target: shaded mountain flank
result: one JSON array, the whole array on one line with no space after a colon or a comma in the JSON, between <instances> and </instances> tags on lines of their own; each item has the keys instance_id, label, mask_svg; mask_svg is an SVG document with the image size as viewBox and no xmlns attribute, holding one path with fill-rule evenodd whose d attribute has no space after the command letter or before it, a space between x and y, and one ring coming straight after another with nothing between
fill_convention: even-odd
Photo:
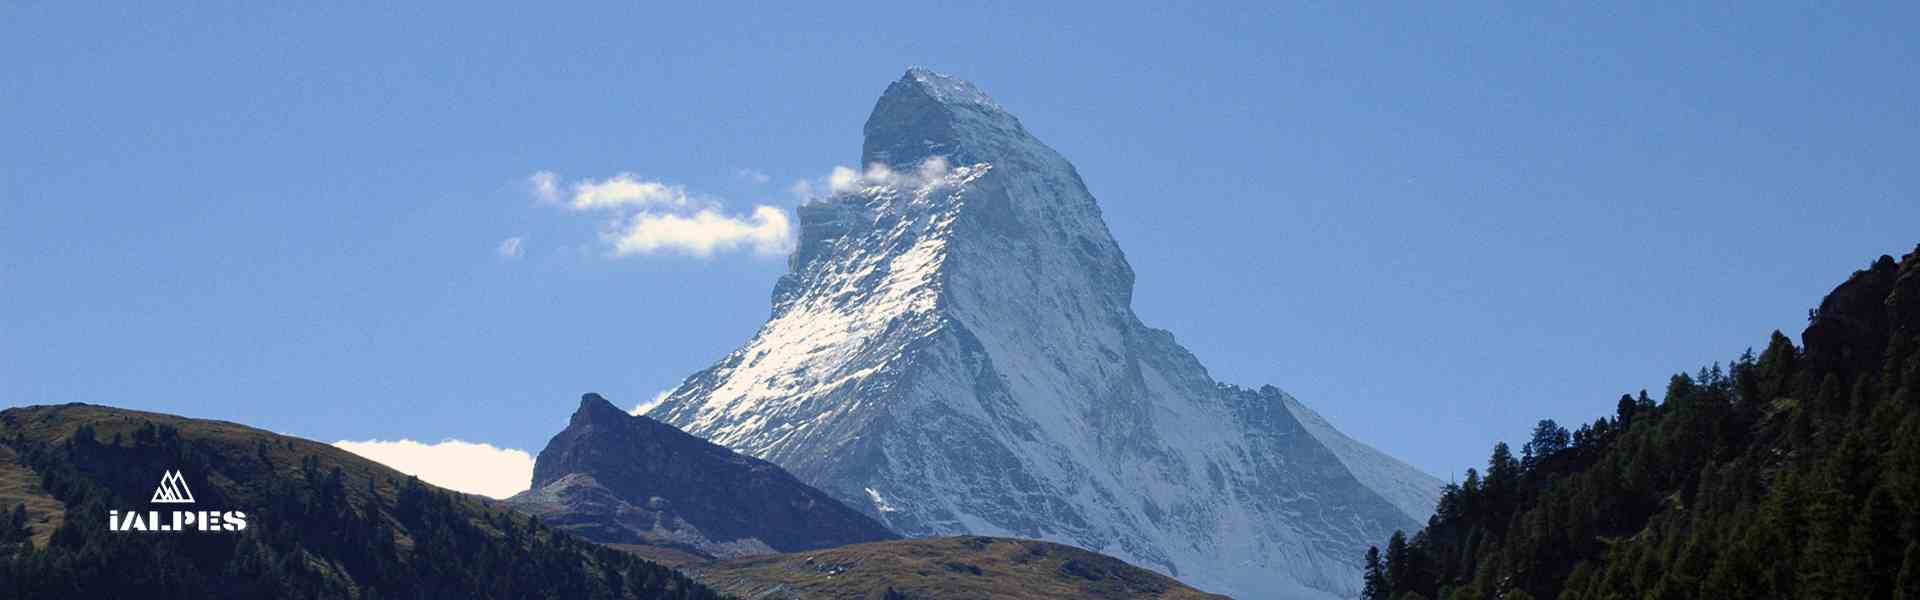
<instances>
[{"instance_id":1,"label":"shaded mountain flank","mask_svg":"<svg viewBox=\"0 0 1920 600\"><path fill-rule=\"evenodd\" d=\"M680 562L798 551L899 538L882 524L809 486L771 463L739 454L649 418L627 414L597 394L586 394L565 428L537 456L531 489L506 500L511 507L539 516L552 525L594 541L615 545L670 562Z\"/></svg>"}]
</instances>

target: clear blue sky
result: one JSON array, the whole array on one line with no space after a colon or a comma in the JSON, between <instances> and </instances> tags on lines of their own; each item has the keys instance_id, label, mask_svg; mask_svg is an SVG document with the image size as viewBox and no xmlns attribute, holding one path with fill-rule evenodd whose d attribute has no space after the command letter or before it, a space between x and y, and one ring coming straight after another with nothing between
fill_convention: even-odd
<instances>
[{"instance_id":1,"label":"clear blue sky","mask_svg":"<svg viewBox=\"0 0 1920 600\"><path fill-rule=\"evenodd\" d=\"M1101 4L1046 10L917 5L694 8L701 3L497 9L458 3L391 10L99 8L29 0L0 10L0 405L83 401L233 420L317 439L457 438L537 451L589 389L631 404L668 387L732 349L762 323L782 260L745 251L608 257L592 217L531 201L525 178L549 169L568 181L629 173L678 185L737 214L756 204L792 207L788 184L858 160L861 124L882 88L914 64L974 80L1078 165L1138 275L1137 310L1150 324L1172 330L1222 381L1286 388L1349 433L1443 477L1482 462L1493 440L1517 438L1541 416L1579 422L1610 410L1613 398L1760 344L1775 327L1797 334L1808 308L1852 270L1920 243L1920 32L1911 2L1880 9L1779 9L1747 3L1718 7L1293 7L1185 12ZM507 237L523 238L518 259L495 252Z\"/></svg>"}]
</instances>

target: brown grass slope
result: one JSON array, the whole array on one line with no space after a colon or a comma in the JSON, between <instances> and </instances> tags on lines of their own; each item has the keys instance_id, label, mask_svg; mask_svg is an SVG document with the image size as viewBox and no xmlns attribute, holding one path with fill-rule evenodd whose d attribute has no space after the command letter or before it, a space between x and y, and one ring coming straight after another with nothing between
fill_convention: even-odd
<instances>
[{"instance_id":1,"label":"brown grass slope","mask_svg":"<svg viewBox=\"0 0 1920 600\"><path fill-rule=\"evenodd\" d=\"M236 496L248 497L264 493L268 484L276 478L299 478L304 460L312 456L323 471L340 468L345 480L360 484L347 486L346 492L356 506L364 502L370 489L364 482L372 480L384 498L391 501L396 484L409 476L331 445L278 434L226 421L187 418L173 415L85 404L22 406L0 411L0 432L30 444L53 446L63 442L84 424L94 427L96 438L105 444L118 436L128 445L136 432L150 424L176 428L183 438L210 455L247 457L252 460L203 475L219 478L211 483ZM0 467L0 504L16 501L3 495L23 477L34 477L31 471L17 464L13 450L0 445L0 456L7 463ZM496 512L503 510L484 498L469 495L468 500L477 511ZM34 483L28 495L56 502ZM139 475L154 480L148 487L158 483L159 472ZM201 484L196 478L189 485Z\"/></svg>"},{"instance_id":2,"label":"brown grass slope","mask_svg":"<svg viewBox=\"0 0 1920 600\"><path fill-rule=\"evenodd\" d=\"M685 566L681 569L717 591L752 599L775 600L863 598L1016 599L1061 598L1115 599L1128 598L1194 599L1226 597L1200 592L1166 576L1094 552L1042 541L972 536L961 536L866 543L828 549L748 558Z\"/></svg>"},{"instance_id":3,"label":"brown grass slope","mask_svg":"<svg viewBox=\"0 0 1920 600\"><path fill-rule=\"evenodd\" d=\"M14 506L24 506L28 517L28 528L32 533L32 542L37 546L44 546L65 518L65 506L41 488L40 477L30 469L18 463L18 454L7 446L0 445L0 509L7 509Z\"/></svg>"}]
</instances>

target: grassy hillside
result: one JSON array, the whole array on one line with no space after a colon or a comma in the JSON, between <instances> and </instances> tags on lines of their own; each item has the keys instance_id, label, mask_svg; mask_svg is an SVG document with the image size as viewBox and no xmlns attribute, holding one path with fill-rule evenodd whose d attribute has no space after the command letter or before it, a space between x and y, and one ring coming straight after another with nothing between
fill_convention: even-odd
<instances>
[{"instance_id":1,"label":"grassy hillside","mask_svg":"<svg viewBox=\"0 0 1920 600\"><path fill-rule=\"evenodd\" d=\"M1142 598L1186 599L1225 598L1199 592L1165 576L1107 556L1067 546L1030 540L968 536L865 543L821 550L737 559L682 567L712 588L744 597L772 599L873 598L878 599L921 598L962 599L1088 598L1097 599Z\"/></svg>"},{"instance_id":2,"label":"grassy hillside","mask_svg":"<svg viewBox=\"0 0 1920 600\"><path fill-rule=\"evenodd\" d=\"M718 595L657 564L561 534L486 500L436 488L331 446L228 423L85 405L21 407L0 412L0 598L196 598L219 597L326 598L714 598ZM176 509L245 511L248 527L240 532L109 532L108 512ZM191 505L149 504L162 473L182 471L197 502Z\"/></svg>"}]
</instances>

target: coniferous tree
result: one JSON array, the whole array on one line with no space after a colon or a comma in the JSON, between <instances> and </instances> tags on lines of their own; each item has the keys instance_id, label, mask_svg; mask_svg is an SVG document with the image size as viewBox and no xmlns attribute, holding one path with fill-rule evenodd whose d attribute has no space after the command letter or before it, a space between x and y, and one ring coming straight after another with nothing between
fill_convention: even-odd
<instances>
[{"instance_id":1,"label":"coniferous tree","mask_svg":"<svg viewBox=\"0 0 1920 600\"><path fill-rule=\"evenodd\" d=\"M1509 448L1504 442L1497 442L1492 450L1483 484L1488 509L1502 515L1513 500L1513 496L1519 483L1520 465L1513 457Z\"/></svg>"},{"instance_id":2,"label":"coniferous tree","mask_svg":"<svg viewBox=\"0 0 1920 600\"><path fill-rule=\"evenodd\" d=\"M1860 575L1858 585L1867 598L1889 598L1901 569L1904 556L1904 546L1898 533L1903 516L1887 488L1879 487L1870 494L1864 506L1856 516L1850 535L1850 543L1846 560Z\"/></svg>"},{"instance_id":3,"label":"coniferous tree","mask_svg":"<svg viewBox=\"0 0 1920 600\"><path fill-rule=\"evenodd\" d=\"M1526 445L1525 450L1537 459L1545 459L1566 449L1570 442L1570 436L1567 430L1559 426L1553 419L1545 419L1538 422L1532 433L1530 440Z\"/></svg>"},{"instance_id":4,"label":"coniferous tree","mask_svg":"<svg viewBox=\"0 0 1920 600\"><path fill-rule=\"evenodd\" d=\"M1387 600L1390 587L1380 553L1377 547L1370 546L1365 558L1363 589L1361 595L1362 600Z\"/></svg>"},{"instance_id":5,"label":"coniferous tree","mask_svg":"<svg viewBox=\"0 0 1920 600\"><path fill-rule=\"evenodd\" d=\"M1403 531L1397 531L1390 537L1387 549L1384 570L1388 593L1387 598L1399 598L1412 589L1414 577L1412 573L1413 562L1409 553L1406 536Z\"/></svg>"},{"instance_id":6,"label":"coniferous tree","mask_svg":"<svg viewBox=\"0 0 1920 600\"><path fill-rule=\"evenodd\" d=\"M1630 424L1637 406L1632 396L1623 393L1616 404L1615 415L1615 420L1619 427L1624 428L1628 427Z\"/></svg>"}]
</instances>

